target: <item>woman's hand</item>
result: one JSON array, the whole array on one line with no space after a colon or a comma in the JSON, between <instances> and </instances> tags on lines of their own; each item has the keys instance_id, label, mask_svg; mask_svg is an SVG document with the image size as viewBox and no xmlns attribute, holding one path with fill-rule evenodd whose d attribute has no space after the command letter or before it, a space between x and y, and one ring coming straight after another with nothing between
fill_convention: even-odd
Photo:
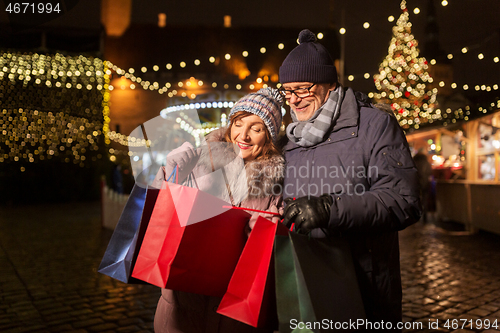
<instances>
[{"instance_id":1,"label":"woman's hand","mask_svg":"<svg viewBox=\"0 0 500 333\"><path fill-rule=\"evenodd\" d=\"M178 166L178 177L179 183L186 179L189 174L193 169L198 161L200 154L198 150L193 147L191 143L186 142L179 147L171 151L167 156L167 161L165 169L166 177L170 175L176 166Z\"/></svg>"},{"instance_id":2,"label":"woman's hand","mask_svg":"<svg viewBox=\"0 0 500 333\"><path fill-rule=\"evenodd\" d=\"M254 212L251 217L247 226L247 235L248 237L251 231L254 227L257 220L259 216L261 216L269 220L274 223L278 223L280 221L280 217L278 215L262 213L258 212ZM272 207L271 205L267 211L274 213L278 213L278 211L277 207L273 205Z\"/></svg>"}]
</instances>

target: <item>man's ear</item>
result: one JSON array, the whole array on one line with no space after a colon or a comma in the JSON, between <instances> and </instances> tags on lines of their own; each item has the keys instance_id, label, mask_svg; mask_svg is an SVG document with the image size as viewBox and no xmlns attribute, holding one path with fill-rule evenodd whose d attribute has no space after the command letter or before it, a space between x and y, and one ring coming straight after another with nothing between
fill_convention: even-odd
<instances>
[{"instance_id":1,"label":"man's ear","mask_svg":"<svg viewBox=\"0 0 500 333\"><path fill-rule=\"evenodd\" d=\"M331 87L327 90L331 91L334 91L336 89L337 85L337 83L331 83L330 86Z\"/></svg>"}]
</instances>

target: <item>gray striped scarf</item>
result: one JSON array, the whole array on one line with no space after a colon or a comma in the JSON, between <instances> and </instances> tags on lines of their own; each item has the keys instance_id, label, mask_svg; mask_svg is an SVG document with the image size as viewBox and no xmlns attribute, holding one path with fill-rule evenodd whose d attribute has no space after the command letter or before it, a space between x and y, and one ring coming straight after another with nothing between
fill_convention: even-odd
<instances>
[{"instance_id":1,"label":"gray striped scarf","mask_svg":"<svg viewBox=\"0 0 500 333\"><path fill-rule=\"evenodd\" d=\"M339 116L340 112L340 106L344 97L344 88L339 84L336 89L330 93L328 100L321 106L309 120L305 121L298 121L294 112L292 110L291 115L293 122L287 126L286 133L289 139L298 145L304 147L309 147L314 145L323 141L326 134Z\"/></svg>"}]
</instances>

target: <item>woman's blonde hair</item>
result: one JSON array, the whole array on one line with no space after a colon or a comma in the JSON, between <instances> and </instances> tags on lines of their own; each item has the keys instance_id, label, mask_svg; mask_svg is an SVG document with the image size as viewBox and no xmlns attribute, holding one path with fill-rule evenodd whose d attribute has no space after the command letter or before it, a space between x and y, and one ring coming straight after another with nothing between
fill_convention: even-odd
<instances>
[{"instance_id":1,"label":"woman's blonde hair","mask_svg":"<svg viewBox=\"0 0 500 333\"><path fill-rule=\"evenodd\" d=\"M257 160L263 158L281 154L279 150L273 142L270 135L269 131L265 125L266 140L261 153L256 159ZM248 116L252 116L253 114L249 112L243 111L238 111L230 117L230 124L227 129L224 137L227 142L231 142L231 129L234 123L238 120Z\"/></svg>"}]
</instances>

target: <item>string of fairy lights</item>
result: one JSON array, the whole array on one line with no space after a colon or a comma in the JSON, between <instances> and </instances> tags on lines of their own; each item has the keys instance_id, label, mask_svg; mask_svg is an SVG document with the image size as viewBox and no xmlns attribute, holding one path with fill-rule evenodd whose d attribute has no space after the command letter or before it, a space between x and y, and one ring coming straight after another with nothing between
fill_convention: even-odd
<instances>
[{"instance_id":1,"label":"string of fairy lights","mask_svg":"<svg viewBox=\"0 0 500 333\"><path fill-rule=\"evenodd\" d=\"M13 161L21 161L33 163L43 160L58 159L64 162L77 164L83 168L103 156L99 152L99 143L105 130L101 106L103 102L103 91L107 90L104 75L103 61L99 58L63 55L59 53L52 55L11 52L0 53L0 121L2 136L0 143L0 162Z\"/></svg>"},{"instance_id":2,"label":"string of fairy lights","mask_svg":"<svg viewBox=\"0 0 500 333\"><path fill-rule=\"evenodd\" d=\"M184 89L192 87L205 87L207 83L190 76L176 82L167 82L163 85L157 82L150 82L133 73L137 71L133 68L125 70L113 64L111 67L115 73L131 81L124 84L119 84L118 89L135 89L139 86L146 90L157 91L161 94L168 92L168 96L172 97L180 93L177 89ZM264 82L264 78L259 77L255 81L250 83L242 81L241 83L221 83L213 82L209 84L212 88L221 87L225 89L233 89L240 90L245 88L251 90L255 90L269 85ZM481 90L486 91L499 90L499 84L464 84L460 86L456 83L451 83L449 88L456 89L462 88L465 92L472 87L477 91ZM357 79L372 79L374 75L379 73L371 72L366 72L362 74L350 74L346 76L347 80L351 82ZM189 95L184 91L182 97L194 98L197 95ZM151 69L155 72L159 71L160 66L154 65ZM173 69L172 63L167 63L165 67L169 70ZM183 68L187 66L185 61L182 61L178 67ZM140 72L147 73L150 69L144 66ZM432 66L438 63L434 58L429 61ZM440 87L445 87L446 83L442 81L438 83ZM477 59L484 59L484 55L480 52ZM499 57L493 57L495 63L499 63ZM456 57L451 53L447 55L449 59ZM195 59L194 64L199 64L200 59ZM113 85L110 85L110 90L116 89ZM242 54L247 54L249 51L243 51ZM229 54L228 59L232 59ZM279 83L274 83L279 87ZM467 46L462 49L468 49Z\"/></svg>"},{"instance_id":3,"label":"string of fairy lights","mask_svg":"<svg viewBox=\"0 0 500 333\"><path fill-rule=\"evenodd\" d=\"M187 88L197 85L201 87L205 84L201 80L197 80L192 77L188 78L184 81L178 81L176 90L174 83L167 82L164 87L160 88L160 86L156 81L152 84L148 81L143 80L141 77L133 75L134 69L129 69L128 72L113 64L113 69L119 75L123 75L125 78L135 80L135 82L146 82L141 86L146 90L157 91L161 94L166 92L172 88L168 93L169 98L175 96L179 93L178 89L183 87ZM452 111L449 109L444 110L436 109L435 114L432 114L428 120L431 123L437 120L446 120L454 116L457 118L451 119L451 123L455 123L457 119L469 120L470 111L465 111L460 108L457 110ZM258 78L254 83L249 84L248 89L253 90L263 87L267 87L262 78ZM476 85L475 90L491 91L498 90L498 84L491 85ZM490 109L500 108L500 100L488 106L479 107L479 111L485 113ZM188 96L186 92L181 92L181 96L193 99L197 96L194 94ZM431 92L433 96L438 93L438 88L433 88ZM459 88L456 83L452 83L450 88L455 89ZM371 92L367 95L371 98L376 97L376 93ZM465 92L470 87L466 84L461 87ZM123 135L120 140L122 143L129 139ZM363 76L367 79L373 76L366 72ZM242 88L242 84L236 84L234 87L238 90ZM230 84L223 84L224 89L230 89ZM438 82L439 87L445 87L444 82ZM218 83L212 82L212 88L216 88ZM436 64L436 60L431 60L430 63L432 65ZM136 89L135 85L131 84L130 89ZM419 126L417 122L414 126L417 130ZM404 121L402 125L407 125L408 120ZM147 68L143 68L142 72L147 72ZM351 81L354 79L350 76L347 78ZM379 96L382 98L384 93L380 93ZM429 83L432 83L432 78L429 78ZM276 87L281 86L277 82ZM127 88L122 85L121 89ZM177 106L181 108L184 104ZM465 108L470 110L470 107ZM110 86L112 90L114 88Z\"/></svg>"},{"instance_id":4,"label":"string of fairy lights","mask_svg":"<svg viewBox=\"0 0 500 333\"><path fill-rule=\"evenodd\" d=\"M227 53L223 55L211 56L204 60L200 57L195 58L190 61L186 60L181 61L177 64L169 62L163 65L154 65L150 67L143 66L139 69L130 68L126 71L118 67L114 68L118 75L123 75L127 78L131 78L135 82L139 82L143 88L153 90L159 90L160 93L164 93L169 88L176 84L167 82L166 87L159 88L159 85L152 85L147 81L145 81L136 76L134 77L134 73L139 72L145 73L153 71L157 72L164 67L168 70L184 69L190 66L200 66L205 61L212 64L216 63L218 59L231 60L234 55ZM487 90L489 89L498 90L498 84L491 85L477 84L464 84L462 88L467 90L474 85L476 90ZM467 45L447 55L448 59L452 59L457 56L468 53L473 47ZM347 75L347 80L352 81L361 77L365 79L371 79L375 73L367 72L363 74L351 74ZM490 59L495 63L500 63L500 55L494 55L489 58L482 52L477 53L478 60L483 60ZM280 51L285 49L285 44L282 42L270 47L277 47ZM266 53L269 48L262 45L256 53ZM349 34L346 27L342 27L338 30L341 35ZM362 23L363 28L367 30L373 26L367 21ZM242 50L240 54L244 57L248 57L250 53L248 50ZM316 35L319 40L323 39L324 35L321 31ZM415 7L412 12L417 15L421 12L419 8ZM392 15L388 17L388 22L394 22L396 18ZM448 6L448 1L444 0L440 2L443 7ZM435 59L431 59L429 64L434 65L437 63ZM451 84L451 88L455 89L459 88L457 84ZM132 83L130 88L135 89L136 85ZM255 89L255 83L253 88L249 86L250 90ZM236 85L235 89L242 89ZM218 85L216 82L214 88ZM257 81L256 83L261 83Z\"/></svg>"},{"instance_id":5,"label":"string of fairy lights","mask_svg":"<svg viewBox=\"0 0 500 333\"><path fill-rule=\"evenodd\" d=\"M136 89L139 85L146 90L156 90L161 94L165 93L170 89L168 93L169 97L180 94L184 97L194 98L196 95L178 91L198 85L206 87L206 83L188 76L183 80L176 82L168 82L161 86L158 82L151 82L143 79L135 73L154 73L165 69L169 71L189 68L191 66L199 66L206 62L214 65L220 61L229 61L237 55L228 53L218 55L214 54L206 59L199 57L190 60L186 59L176 63L170 62L154 65L150 67L142 66L138 69L132 68L125 70L117 66L113 65L113 69L117 74L133 81L126 85L120 84L122 89L126 87L132 89ZM237 90L244 89L255 90L261 88L264 78L258 77L255 82L227 83L223 83L211 82L212 88L237 89ZM462 89L466 91L473 88L477 91L487 91L498 90L499 83L491 84L484 84L480 83L474 84L468 83L459 86L457 83L450 83L450 89ZM257 50L242 50L241 55L246 58L252 52L264 54L271 48L277 48L280 50L285 50L285 43L281 42L274 45L262 46ZM347 80L351 82L359 78L366 79L371 79L379 73L373 72L368 72L361 74L350 74L346 75ZM463 46L460 49L448 54L448 59L452 59L460 54L468 53L474 47L468 46ZM366 21L362 23L363 28L367 30L373 26L370 22ZM490 57L494 63L500 63L500 55L495 55ZM339 34L344 35L349 34L345 26L339 29ZM485 60L489 58L485 56L483 52L477 54L478 60ZM319 40L324 39L324 34L320 32L316 35ZM443 7L450 5L448 1L444 0L440 2ZM417 15L420 13L420 9L416 6L412 12ZM394 22L396 18L392 15L388 17L388 22ZM432 59L428 62L432 65L437 63L436 59ZM439 87L446 87L446 82L439 82ZM279 85L277 77L270 81ZM374 98L376 93L372 92L370 97ZM110 89L116 88L111 85ZM264 82L264 86L268 85Z\"/></svg>"},{"instance_id":6,"label":"string of fairy lights","mask_svg":"<svg viewBox=\"0 0 500 333\"><path fill-rule=\"evenodd\" d=\"M384 91L380 92L370 92L368 97L393 105L395 110L401 111L397 115L403 127L408 128L410 124L417 129L423 123L455 117L451 120L455 123L458 118L468 120L470 113L469 109L465 111L460 108L453 111L449 109L441 110L435 106L438 87L425 92L426 83L432 83L433 79L427 71L429 63L423 58L417 58L418 53L417 48L418 43L411 34L402 38L410 38L413 45L409 46L410 52L418 63L414 64L420 68L410 67L410 81L412 77L420 79L421 83L414 86L408 85L405 92L398 91L404 83L389 84L388 88L392 93ZM406 1L402 0L401 5L403 13L398 20L395 29L402 29L399 33L403 34L404 30L412 28L408 18L408 10L406 6ZM383 90L382 83L387 86L389 82L386 77L392 70L388 70L377 74L366 73L362 76L366 79L375 78L376 89ZM160 88L159 93L165 93L170 87L169 97L177 95L179 89L186 85L190 85L195 78L186 79L186 83L179 81L176 88L174 83L167 82L165 87ZM498 90L498 84L488 85L478 84L473 87L477 91L489 91ZM400 105L391 102L391 100L403 94L413 98ZM397 63L391 60L394 50L390 50L390 54L381 65L387 68ZM479 107L479 111L487 112L489 108L496 108L500 106L500 101L487 106ZM454 89L462 88L464 91L469 90L469 84L465 84L459 87L456 83L451 83L449 88ZM258 88L258 84L262 83L262 77L258 79L248 87L252 90ZM156 82L151 86L147 81L143 88L152 90L159 86ZM135 69L131 68L127 72L122 69L118 69L119 74L135 73ZM181 61L178 66L182 68L188 67L191 61ZM168 62L165 66L167 70L172 70L176 65ZM415 113L405 109L412 108L415 103L419 104ZM339 28L339 33L343 35L347 33L346 27ZM371 28L370 22L363 22L363 28L367 29ZM220 58L228 60L232 58L232 54L226 54ZM196 58L192 63L196 66L200 65L202 61ZM211 63L216 63L216 57L212 56L207 59ZM161 66L155 64L151 70L156 71L160 70ZM467 53L470 48L466 46L461 49L461 53ZM478 53L478 60L486 59L483 53ZM420 14L420 8L413 8L413 14ZM355 75L347 75L348 81L354 81ZM446 87L446 83L442 81L437 84L441 88ZM149 69L141 66L141 73L147 73ZM283 50L286 46L282 43L278 43L278 48ZM182 96L194 98L195 94L188 96L186 92L182 92ZM396 19L392 15L387 18L390 23ZM241 54L246 58L250 52L245 50ZM397 81L403 79L396 73L394 77ZM323 39L323 33L316 34L318 39ZM433 65L437 63L435 59L431 59L429 64ZM448 6L448 1L442 1L441 6ZM265 53L267 48L261 47L259 52ZM499 62L499 57L492 57L495 63ZM447 58L451 59L455 56L450 53ZM422 104L419 100L427 96ZM241 90L241 85L237 84L236 88ZM217 83L213 82L211 86L216 87ZM393 40L390 44L394 46L396 42ZM202 81L198 81L199 86L203 85ZM402 68L394 67L395 71ZM131 83L130 88L136 88ZM223 86L228 89L228 83Z\"/></svg>"},{"instance_id":7,"label":"string of fairy lights","mask_svg":"<svg viewBox=\"0 0 500 333\"><path fill-rule=\"evenodd\" d=\"M105 144L110 144L109 128L109 124L111 120L109 116L110 116L110 112L109 103L111 95L109 90L110 84L110 77L108 68L108 64L105 60L103 63L103 70L105 74L103 75L104 83L105 88L103 92L102 104L103 116L103 128Z\"/></svg>"},{"instance_id":8,"label":"string of fairy lights","mask_svg":"<svg viewBox=\"0 0 500 333\"><path fill-rule=\"evenodd\" d=\"M241 90L244 89L254 90L270 86L264 81L269 81L269 78L258 78L246 87L244 81L237 83L222 83L212 82L208 84L191 76L173 83L169 82L162 84L156 81L152 82L134 74L136 70L130 67L127 71L112 63L107 61L108 64L113 71L121 77L130 81L131 82L126 81L118 82L117 87L110 85L108 90L121 89L135 89L139 86L145 90L156 91L160 94L168 93L168 97L173 97L179 95L182 97L187 97L192 99L196 98L196 94L188 94L188 92L179 90L188 90L191 88L222 88L226 90L231 89ZM166 67L168 70L172 70L172 66L169 62ZM159 66L153 66L153 71L158 71ZM147 73L147 67L142 67L142 72ZM181 62L182 66L186 66L184 62ZM279 83L274 83L278 86L279 86ZM228 60L232 57L228 56Z\"/></svg>"}]
</instances>

